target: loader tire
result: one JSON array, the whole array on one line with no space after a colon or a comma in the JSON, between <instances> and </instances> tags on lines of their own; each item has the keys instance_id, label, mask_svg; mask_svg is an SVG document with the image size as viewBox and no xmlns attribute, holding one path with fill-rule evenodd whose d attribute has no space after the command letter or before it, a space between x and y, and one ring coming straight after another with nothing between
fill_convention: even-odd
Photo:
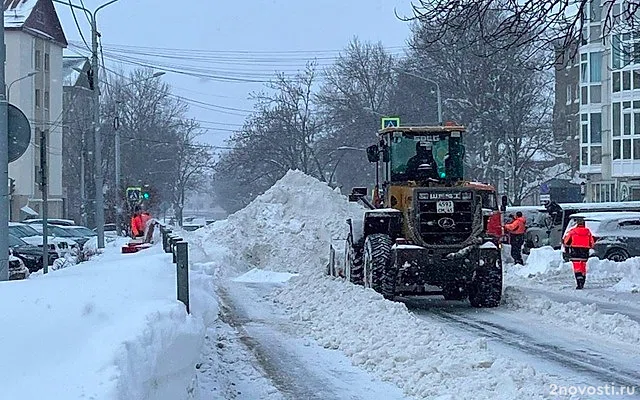
<instances>
[{"instance_id":1,"label":"loader tire","mask_svg":"<svg viewBox=\"0 0 640 400\"><path fill-rule=\"evenodd\" d=\"M397 273L393 260L391 258L391 250L393 243L392 239L386 234L373 234L366 237L364 245L364 285L380 293L387 299L394 299Z\"/></svg>"},{"instance_id":2,"label":"loader tire","mask_svg":"<svg viewBox=\"0 0 640 400\"><path fill-rule=\"evenodd\" d=\"M362 239L355 244L350 233L346 242L345 249L344 272L344 277L352 283L358 285L363 285L363 246L364 244Z\"/></svg>"},{"instance_id":3,"label":"loader tire","mask_svg":"<svg viewBox=\"0 0 640 400\"><path fill-rule=\"evenodd\" d=\"M491 266L487 265L476 269L473 279L469 286L469 300L472 307L479 308L490 308L499 306L501 301L502 293L502 283L503 279L502 272L502 262L499 256Z\"/></svg>"}]
</instances>

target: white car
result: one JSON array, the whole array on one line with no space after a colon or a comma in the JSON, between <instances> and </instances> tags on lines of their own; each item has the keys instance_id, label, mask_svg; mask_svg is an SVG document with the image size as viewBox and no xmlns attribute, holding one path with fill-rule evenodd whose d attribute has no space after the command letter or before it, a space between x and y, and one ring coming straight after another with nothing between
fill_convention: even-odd
<instances>
[{"instance_id":1,"label":"white car","mask_svg":"<svg viewBox=\"0 0 640 400\"><path fill-rule=\"evenodd\" d=\"M32 227L26 224L13 222L9 222L9 233L23 240L29 244L42 247L44 239L40 233ZM72 248L78 247L78 244L72 240L48 236L48 246L57 253L59 258L63 258Z\"/></svg>"}]
</instances>

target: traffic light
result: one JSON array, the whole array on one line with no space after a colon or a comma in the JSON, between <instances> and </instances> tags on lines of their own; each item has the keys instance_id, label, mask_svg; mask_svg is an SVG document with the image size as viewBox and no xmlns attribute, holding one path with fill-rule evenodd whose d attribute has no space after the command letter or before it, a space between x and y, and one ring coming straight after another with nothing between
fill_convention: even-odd
<instances>
[{"instance_id":1,"label":"traffic light","mask_svg":"<svg viewBox=\"0 0 640 400\"><path fill-rule=\"evenodd\" d=\"M142 196L144 200L148 200L151 197L149 191L143 191L143 192Z\"/></svg>"}]
</instances>

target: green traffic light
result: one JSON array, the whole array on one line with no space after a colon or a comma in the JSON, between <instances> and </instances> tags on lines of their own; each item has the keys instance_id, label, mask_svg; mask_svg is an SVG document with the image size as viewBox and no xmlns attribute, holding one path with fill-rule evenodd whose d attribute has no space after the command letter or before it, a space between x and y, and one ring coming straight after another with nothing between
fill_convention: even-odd
<instances>
[{"instance_id":1,"label":"green traffic light","mask_svg":"<svg viewBox=\"0 0 640 400\"><path fill-rule=\"evenodd\" d=\"M149 193L145 192L144 194L143 192L143 198L145 199L149 199L150 196Z\"/></svg>"},{"instance_id":2,"label":"green traffic light","mask_svg":"<svg viewBox=\"0 0 640 400\"><path fill-rule=\"evenodd\" d=\"M446 177L446 173L444 172L440 172L440 176L441 178L445 178Z\"/></svg>"}]
</instances>

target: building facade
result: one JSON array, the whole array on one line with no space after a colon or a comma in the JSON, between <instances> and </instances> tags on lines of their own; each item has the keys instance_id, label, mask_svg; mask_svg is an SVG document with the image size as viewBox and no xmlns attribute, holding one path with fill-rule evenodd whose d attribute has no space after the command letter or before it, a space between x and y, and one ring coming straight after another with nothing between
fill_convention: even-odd
<instances>
[{"instance_id":1,"label":"building facade","mask_svg":"<svg viewBox=\"0 0 640 400\"><path fill-rule=\"evenodd\" d=\"M63 138L64 146L62 151L63 157L63 192L66 199L66 209L67 217L85 226L89 225L88 216L92 214L94 207L86 200L95 198L94 187L90 178L93 173L93 159L89 157L89 150L94 148L93 133L91 121L93 106L93 92L90 88L88 73L91 67L88 58L79 56L65 56L63 60Z\"/></svg>"},{"instance_id":2,"label":"building facade","mask_svg":"<svg viewBox=\"0 0 640 400\"><path fill-rule=\"evenodd\" d=\"M40 213L42 206L42 193L37 180L40 175L41 161L40 138L43 134L47 136L48 142L47 150L49 194L49 216L60 218L65 216L64 198L62 188L62 54L67 42L53 4L52 0L3 0L6 51L6 72L7 94L10 103L18 107L27 116L32 128L31 143L23 156L9 164L9 177L13 180L15 189L10 196L10 218L15 221Z\"/></svg>"},{"instance_id":3,"label":"building facade","mask_svg":"<svg viewBox=\"0 0 640 400\"><path fill-rule=\"evenodd\" d=\"M621 0L614 3L605 2L605 9L597 0L589 3L586 10L579 52L580 60L580 124L578 132L580 136L580 173L587 178L586 195L588 201L598 202L640 200L640 31L633 32L625 28L621 20Z\"/></svg>"}]
</instances>

